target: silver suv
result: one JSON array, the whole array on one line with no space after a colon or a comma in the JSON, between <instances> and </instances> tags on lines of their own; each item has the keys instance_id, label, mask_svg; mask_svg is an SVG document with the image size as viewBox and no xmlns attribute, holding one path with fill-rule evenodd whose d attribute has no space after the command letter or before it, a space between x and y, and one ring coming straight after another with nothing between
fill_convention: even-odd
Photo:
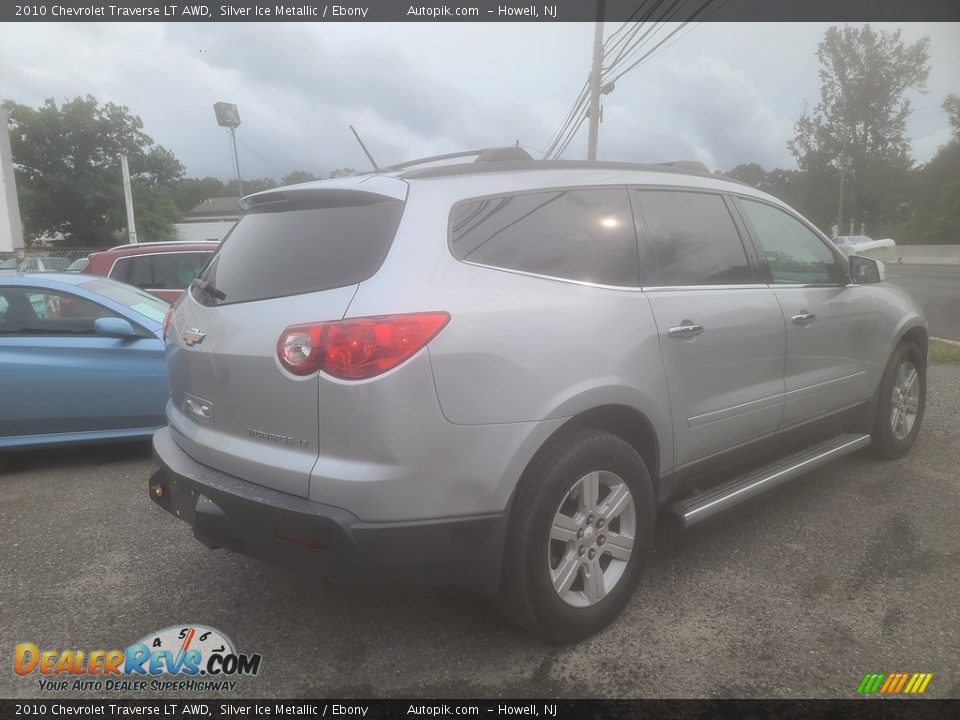
<instances>
[{"instance_id":1,"label":"silver suv","mask_svg":"<svg viewBox=\"0 0 960 720\"><path fill-rule=\"evenodd\" d=\"M200 542L307 571L365 581L457 583L494 598L508 616L533 632L562 643L585 638L611 622L629 601L649 556L656 513L690 525L835 458L869 445L886 458L901 456L913 446L924 411L927 334L920 308L906 293L883 282L883 264L864 257L844 258L824 235L780 200L687 162L658 165L537 161L514 149L492 149L468 163L397 166L371 174L270 190L244 199L245 215L164 322L171 387L167 426L153 437L160 468L148 482L152 500L191 525Z\"/></svg>"}]
</instances>

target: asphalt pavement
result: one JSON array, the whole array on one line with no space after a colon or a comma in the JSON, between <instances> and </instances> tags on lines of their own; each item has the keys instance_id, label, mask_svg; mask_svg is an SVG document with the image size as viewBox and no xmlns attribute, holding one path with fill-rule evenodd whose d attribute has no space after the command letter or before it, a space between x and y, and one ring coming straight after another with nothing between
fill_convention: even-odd
<instances>
[{"instance_id":1,"label":"asphalt pavement","mask_svg":"<svg viewBox=\"0 0 960 720\"><path fill-rule=\"evenodd\" d=\"M960 265L909 265L888 263L886 267L888 281L905 289L920 303L929 323L928 328L931 336L960 341Z\"/></svg>"},{"instance_id":2,"label":"asphalt pavement","mask_svg":"<svg viewBox=\"0 0 960 720\"><path fill-rule=\"evenodd\" d=\"M928 414L916 447L907 458L891 462L876 461L867 451L848 456L685 532L662 520L649 573L622 617L605 632L576 646L550 646L508 625L489 603L460 590L347 587L303 579L225 551L210 551L193 539L187 527L148 501L145 484L153 466L147 446L109 446L0 456L0 650L7 655L0 673L0 697L58 697L40 691L36 674L21 678L10 670L14 644L28 641L47 649L122 649L156 629L193 621L221 629L234 640L240 652L262 654L263 664L258 676L241 679L229 697L852 697L865 673L933 672L926 696L960 697L960 523L960 367L935 366L930 371ZM152 697L151 692L124 696L102 692L87 697Z\"/></svg>"}]
</instances>

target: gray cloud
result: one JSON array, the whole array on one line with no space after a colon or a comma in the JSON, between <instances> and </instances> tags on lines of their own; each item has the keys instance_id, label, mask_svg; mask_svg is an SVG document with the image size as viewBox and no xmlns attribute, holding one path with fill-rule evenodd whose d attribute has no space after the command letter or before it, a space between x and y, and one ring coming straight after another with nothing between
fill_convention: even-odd
<instances>
[{"instance_id":1,"label":"gray cloud","mask_svg":"<svg viewBox=\"0 0 960 720\"><path fill-rule=\"evenodd\" d=\"M51 96L60 99L85 94L126 104L143 118L147 131L181 158L191 175L231 175L227 137L214 123L212 103L222 100L238 103L243 121L237 136L270 163L241 146L244 176L276 175L300 168L322 173L341 166L363 167L366 161L347 128L355 123L379 162L516 141L535 148L545 147L584 81L590 54L590 24L268 24L47 24L0 28L0 97L34 105ZM793 164L785 146L802 105L816 103L819 85L815 50L826 24L736 25L706 23L619 81L613 94L606 97L600 144L600 157L631 160L700 159L716 169L754 160L769 167ZM910 125L915 157L925 161L945 139L946 117L936 107L947 93L960 91L951 69L960 65L960 32L955 24L904 27L907 40L930 34L933 69L928 94L914 103L925 110ZM582 158L585 146L583 129L565 155Z\"/></svg>"}]
</instances>

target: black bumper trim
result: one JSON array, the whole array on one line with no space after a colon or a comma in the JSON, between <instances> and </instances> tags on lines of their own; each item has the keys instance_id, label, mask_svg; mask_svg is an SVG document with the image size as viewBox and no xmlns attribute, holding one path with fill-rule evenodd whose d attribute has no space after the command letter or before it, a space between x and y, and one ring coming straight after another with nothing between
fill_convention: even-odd
<instances>
[{"instance_id":1,"label":"black bumper trim","mask_svg":"<svg viewBox=\"0 0 960 720\"><path fill-rule=\"evenodd\" d=\"M175 443L168 427L156 431L153 441L154 455L160 467L150 478L147 490L157 505L190 524L197 539L212 548L223 548L307 574L348 581L399 584L429 584L462 586L488 596L498 590L508 513L426 521L379 523L365 522L343 509L273 490L218 471L195 461Z\"/></svg>"}]
</instances>

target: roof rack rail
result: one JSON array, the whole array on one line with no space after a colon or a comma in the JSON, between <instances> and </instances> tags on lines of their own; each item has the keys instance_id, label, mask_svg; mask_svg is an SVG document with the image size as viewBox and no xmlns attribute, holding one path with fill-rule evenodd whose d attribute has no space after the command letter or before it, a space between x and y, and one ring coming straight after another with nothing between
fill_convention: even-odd
<instances>
[{"instance_id":1,"label":"roof rack rail","mask_svg":"<svg viewBox=\"0 0 960 720\"><path fill-rule=\"evenodd\" d=\"M532 158L521 161L459 163L405 170L398 176L402 179L419 179L500 172L544 170L611 170L638 171L708 177L737 184L746 185L739 180L720 174L711 172L699 161L675 161L664 163L642 163L615 161L549 160L537 160Z\"/></svg>"},{"instance_id":2,"label":"roof rack rail","mask_svg":"<svg viewBox=\"0 0 960 720\"><path fill-rule=\"evenodd\" d=\"M654 164L680 169L691 170L708 173L710 172L706 165L700 161L690 160L678 160L674 161L655 163Z\"/></svg>"},{"instance_id":3,"label":"roof rack rail","mask_svg":"<svg viewBox=\"0 0 960 720\"><path fill-rule=\"evenodd\" d=\"M432 156L411 160L380 168L380 171L393 172L416 166L444 160L466 157L476 157L475 162L498 162L534 160L523 148L512 146L505 147L494 147Z\"/></svg>"}]
</instances>

